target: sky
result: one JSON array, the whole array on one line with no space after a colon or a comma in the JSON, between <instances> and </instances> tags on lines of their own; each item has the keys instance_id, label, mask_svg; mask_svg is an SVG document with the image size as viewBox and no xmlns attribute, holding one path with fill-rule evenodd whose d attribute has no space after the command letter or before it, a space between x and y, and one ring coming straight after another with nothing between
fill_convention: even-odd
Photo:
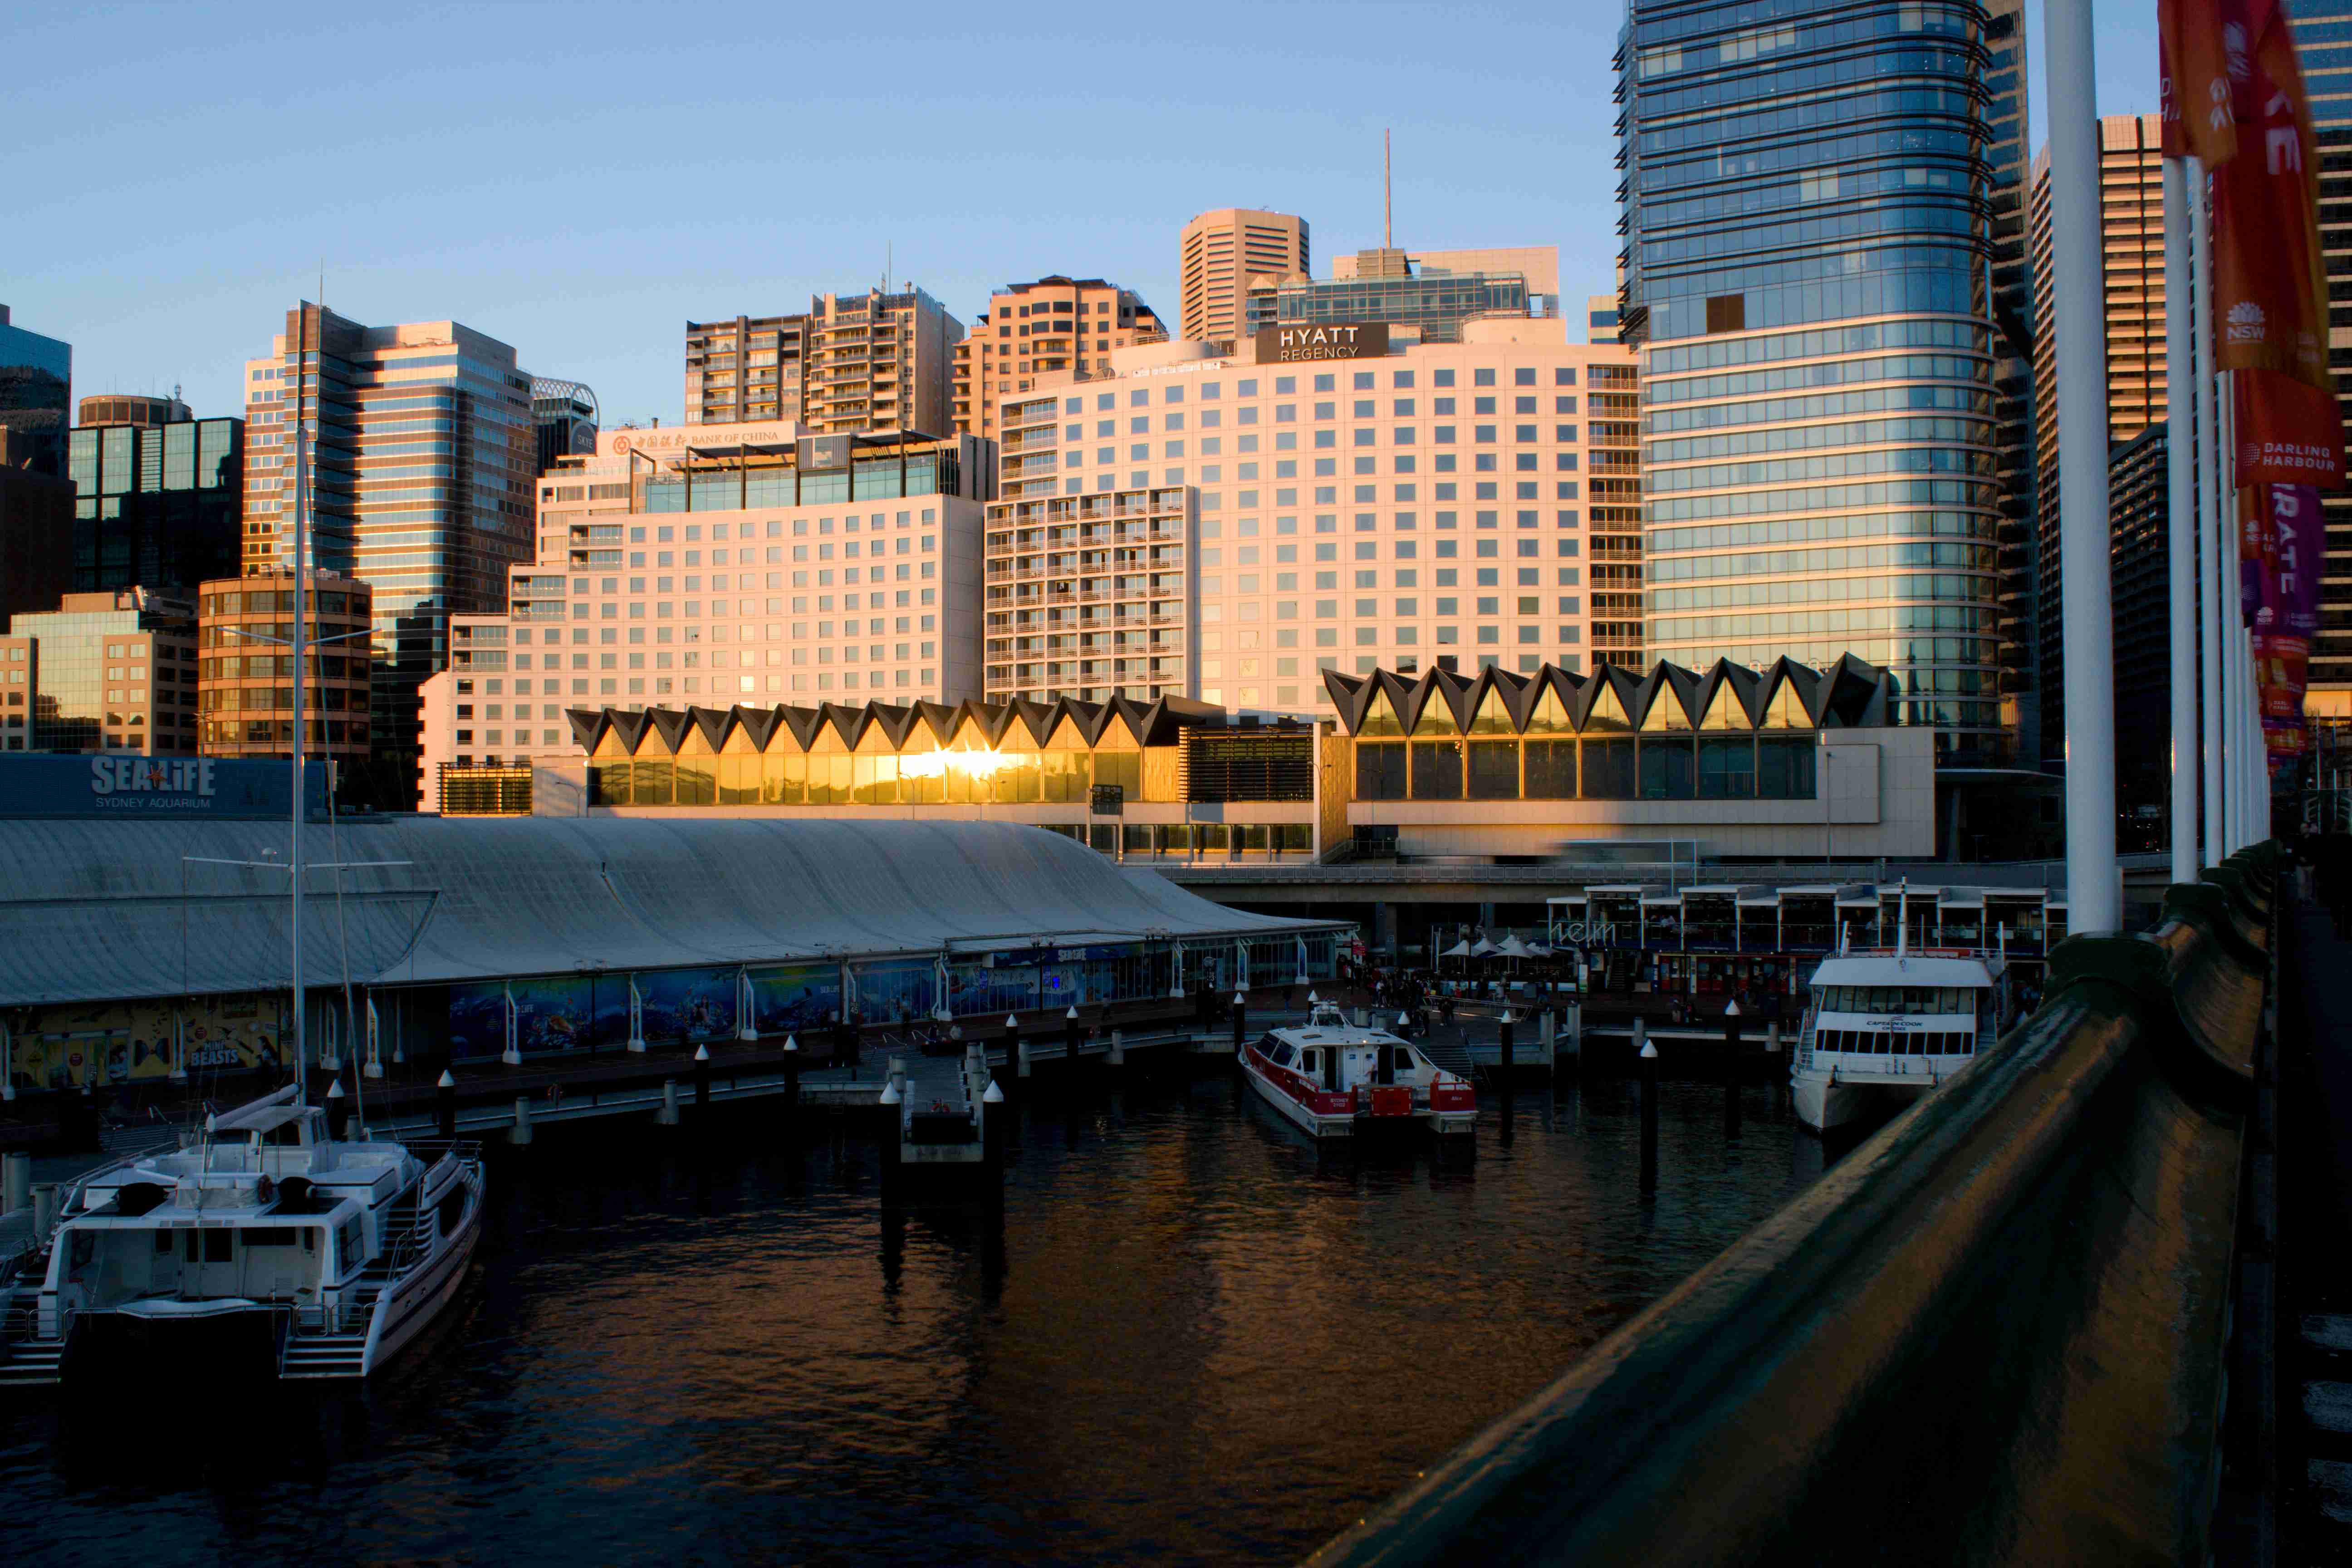
<instances>
[{"instance_id":1,"label":"sky","mask_svg":"<svg viewBox=\"0 0 2352 1568\"><path fill-rule=\"evenodd\" d=\"M1394 132L1396 241L1409 249L1557 244L1569 310L1612 289L1618 242L1612 63L1620 0L1515 5L1197 2L1189 7L782 6L768 3L297 6L217 0L212 5L26 6L11 25L9 110L12 179L0 211L0 297L19 325L75 345L75 394L183 392L200 416L241 413L242 362L267 353L288 308L311 298L364 323L453 319L516 346L524 370L593 387L608 425L682 419L684 322L803 310L811 294L912 281L969 324L996 287L1052 273L1109 278L1175 317L1177 234L1193 213L1233 205L1298 213L1309 221L1315 264L1381 241L1381 129ZM2154 0L2096 0L2099 113L2155 108ZM2040 0L2029 3L2035 142L2042 140Z\"/></svg>"}]
</instances>

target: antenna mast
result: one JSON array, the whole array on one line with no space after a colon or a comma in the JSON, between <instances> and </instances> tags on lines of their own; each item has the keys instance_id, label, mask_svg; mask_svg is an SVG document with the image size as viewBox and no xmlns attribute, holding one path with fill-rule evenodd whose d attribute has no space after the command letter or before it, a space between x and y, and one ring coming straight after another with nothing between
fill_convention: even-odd
<instances>
[{"instance_id":1,"label":"antenna mast","mask_svg":"<svg viewBox=\"0 0 2352 1568\"><path fill-rule=\"evenodd\" d=\"M1392 248L1392 163L1391 133L1389 128L1383 130L1384 176L1384 213L1383 248Z\"/></svg>"}]
</instances>

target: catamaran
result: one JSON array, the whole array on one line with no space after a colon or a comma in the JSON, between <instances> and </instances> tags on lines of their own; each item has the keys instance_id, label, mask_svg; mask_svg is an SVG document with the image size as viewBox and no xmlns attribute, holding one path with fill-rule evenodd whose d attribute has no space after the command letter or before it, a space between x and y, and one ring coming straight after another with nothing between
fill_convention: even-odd
<instances>
[{"instance_id":1,"label":"catamaran","mask_svg":"<svg viewBox=\"0 0 2352 1568\"><path fill-rule=\"evenodd\" d=\"M176 1152L119 1161L82 1179L64 1194L65 1213L31 1279L0 1289L0 1384L38 1384L205 1367L206 1373L307 1379L366 1377L415 1339L457 1291L478 1236L484 1182L479 1147L471 1143L341 1141L331 1136L326 1110L299 1103L294 1084L208 1121Z\"/></svg>"},{"instance_id":2,"label":"catamaran","mask_svg":"<svg viewBox=\"0 0 2352 1568\"><path fill-rule=\"evenodd\" d=\"M1467 1079L1438 1066L1409 1042L1376 1027L1351 1025L1337 1004L1317 1002L1305 1026L1273 1028L1244 1049L1242 1066L1252 1087L1281 1114L1317 1139L1349 1137L1386 1128L1422 1126L1442 1135L1466 1133L1475 1129L1476 1093Z\"/></svg>"},{"instance_id":3,"label":"catamaran","mask_svg":"<svg viewBox=\"0 0 2352 1568\"><path fill-rule=\"evenodd\" d=\"M122 1158L85 1176L64 1192L57 1226L40 1247L0 1267L0 1384L44 1384L156 1370L172 1377L244 1371L288 1379L365 1377L414 1341L457 1293L479 1233L485 1173L476 1143L380 1142L340 1139L326 1109L309 1104L302 942L304 786L303 653L307 579L306 441L298 421L292 651L296 683L291 830L289 870L296 1081L238 1110L213 1114L173 1152Z\"/></svg>"},{"instance_id":4,"label":"catamaran","mask_svg":"<svg viewBox=\"0 0 2352 1568\"><path fill-rule=\"evenodd\" d=\"M1968 1068L1998 1037L2010 1014L2006 960L1998 951L1910 948L1905 929L1908 890L1899 905L1897 945L1893 950L1842 951L1822 962L1811 978L1808 1004L1791 1067L1792 1100L1798 1120L1817 1132L1832 1131L1895 1103L1921 1099Z\"/></svg>"}]
</instances>

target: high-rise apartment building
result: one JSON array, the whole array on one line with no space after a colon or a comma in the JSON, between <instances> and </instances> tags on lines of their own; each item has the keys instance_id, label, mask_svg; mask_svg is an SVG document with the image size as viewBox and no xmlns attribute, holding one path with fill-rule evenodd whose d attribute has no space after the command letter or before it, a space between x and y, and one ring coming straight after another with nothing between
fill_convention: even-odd
<instances>
[{"instance_id":1,"label":"high-rise apartment building","mask_svg":"<svg viewBox=\"0 0 2352 1568\"><path fill-rule=\"evenodd\" d=\"M205 582L199 585L197 692L202 754L226 757L290 757L295 736L294 574L289 571L252 573ZM307 755L337 763L345 772L338 791L376 805L385 804L354 773L372 775L371 690L373 668L365 635L373 616L368 584L329 572L314 571L305 594L302 699Z\"/></svg>"},{"instance_id":2,"label":"high-rise apartment building","mask_svg":"<svg viewBox=\"0 0 2352 1568\"><path fill-rule=\"evenodd\" d=\"M1987 0L1985 89L1992 238L1991 307L1998 335L1993 377L1997 460L2000 515L1998 538L2000 658L2003 719L2016 735L2016 757L2030 763L2041 752L2042 727L2037 662L2038 560L2034 520L2036 484L2034 430L2033 288L2026 235L2030 189L2030 80L2023 0Z\"/></svg>"},{"instance_id":3,"label":"high-rise apartment building","mask_svg":"<svg viewBox=\"0 0 2352 1568\"><path fill-rule=\"evenodd\" d=\"M957 430L997 440L1000 402L1029 392L1042 376L1061 373L1108 374L1111 351L1166 339L1166 327L1138 293L1100 279L1052 275L1026 283L1011 284L992 295L990 306L955 349L954 412Z\"/></svg>"},{"instance_id":4,"label":"high-rise apartment building","mask_svg":"<svg viewBox=\"0 0 2352 1568\"><path fill-rule=\"evenodd\" d=\"M78 594L140 586L176 599L192 598L199 582L236 573L240 567L246 421L234 418L189 419L184 404L163 408L137 406L155 400L101 396L82 399L83 413L144 415L147 419L121 423L84 423L68 432L68 472L74 489L72 590ZM182 416L164 423L153 417L175 410Z\"/></svg>"},{"instance_id":5,"label":"high-rise apartment building","mask_svg":"<svg viewBox=\"0 0 2352 1568\"><path fill-rule=\"evenodd\" d=\"M1184 226L1180 237L1180 336L1188 341L1233 341L1241 335L1245 326L1244 309L1251 278L1261 275L1277 279L1308 276L1311 260L1307 223L1302 217L1256 209L1220 209L1197 215Z\"/></svg>"},{"instance_id":6,"label":"high-rise apartment building","mask_svg":"<svg viewBox=\"0 0 2352 1568\"><path fill-rule=\"evenodd\" d=\"M373 796L397 805L396 782L415 777L415 685L446 663L447 616L503 608L508 567L530 560L537 437L530 381L509 346L449 320L368 328L307 301L288 315L268 357L249 361L244 571L291 570L295 510L295 430L304 428L310 443L310 556L315 568L362 580L371 591L376 675L371 735L381 773Z\"/></svg>"},{"instance_id":7,"label":"high-rise apartment building","mask_svg":"<svg viewBox=\"0 0 2352 1568\"><path fill-rule=\"evenodd\" d=\"M1183 697L1248 709L1312 712L1328 702L1319 671L1574 668L1642 658L1637 392L1632 354L1622 347L1572 342L1559 320L1473 320L1458 342L1390 342L1384 326L1301 327L1299 344L1187 341L1115 353L1111 376L1066 380L1007 403L1000 498L987 511L986 681L988 698Z\"/></svg>"},{"instance_id":8,"label":"high-rise apartment building","mask_svg":"<svg viewBox=\"0 0 2352 1568\"><path fill-rule=\"evenodd\" d=\"M2319 195L2319 226L2331 298L2329 357L2348 434L2352 436L2352 310L2344 302L2352 287L2352 186L2338 173L2352 158L2352 0L2287 0L2324 165ZM2311 645L2307 712L2352 720L2352 489L2321 492L2327 554L2321 580L2321 626Z\"/></svg>"},{"instance_id":9,"label":"high-rise apartment building","mask_svg":"<svg viewBox=\"0 0 2352 1568\"><path fill-rule=\"evenodd\" d=\"M0 463L0 616L32 613L52 608L73 585L75 487L63 477ZM8 430L0 426L0 450L7 447Z\"/></svg>"},{"instance_id":10,"label":"high-rise apartment building","mask_svg":"<svg viewBox=\"0 0 2352 1568\"><path fill-rule=\"evenodd\" d=\"M1626 207L1622 331L1642 350L1649 652L1696 668L1720 658L1756 667L1783 654L1819 668L1850 652L1892 670L1902 721L1933 727L1947 762L2004 763L2010 749L2000 704L1999 435L1992 387L2000 345L1988 286L1993 257L1984 7L1971 0L1794 0L1764 24L1734 8L1698 10L1684 0L1633 0L1619 58Z\"/></svg>"},{"instance_id":11,"label":"high-rise apartment building","mask_svg":"<svg viewBox=\"0 0 2352 1568\"><path fill-rule=\"evenodd\" d=\"M2170 793L2170 718L2168 421L2158 420L2111 447L2109 456L2110 567L2112 590L2114 710L2118 805L2137 829L2120 848L2155 851L2164 847L2158 826Z\"/></svg>"},{"instance_id":12,"label":"high-rise apartment building","mask_svg":"<svg viewBox=\"0 0 2352 1568\"><path fill-rule=\"evenodd\" d=\"M116 591L65 595L52 611L12 616L7 635L0 639L0 750L56 752L120 752L151 755L194 754L197 749L196 623L192 603L156 596L142 587Z\"/></svg>"},{"instance_id":13,"label":"high-rise apartment building","mask_svg":"<svg viewBox=\"0 0 2352 1568\"><path fill-rule=\"evenodd\" d=\"M2162 173L2158 116L2106 116L2099 121L2103 284L2108 445L2126 444L2166 418L2165 313ZM2035 641L2042 726L2042 761L2055 764L2064 756L2063 673L2055 331L2052 296L2049 161L2046 149L2034 160L2028 239L2034 279L2034 380L2041 388L2034 426L2037 628ZM2163 550L2162 531L2142 529L2131 536Z\"/></svg>"},{"instance_id":14,"label":"high-rise apartment building","mask_svg":"<svg viewBox=\"0 0 2352 1568\"><path fill-rule=\"evenodd\" d=\"M558 458L593 455L600 428L600 410L593 390L575 382L533 377L531 397L536 436L536 473L544 474L556 467Z\"/></svg>"},{"instance_id":15,"label":"high-rise apartment building","mask_svg":"<svg viewBox=\"0 0 2352 1568\"><path fill-rule=\"evenodd\" d=\"M687 323L686 405L688 424L793 421L830 434L954 434L955 349L965 329L940 302L917 287L816 296L804 314Z\"/></svg>"},{"instance_id":16,"label":"high-rise apartment building","mask_svg":"<svg viewBox=\"0 0 2352 1568\"><path fill-rule=\"evenodd\" d=\"M801 415L809 317L806 313L686 323L685 417L688 424L731 424L756 421L799 421Z\"/></svg>"},{"instance_id":17,"label":"high-rise apartment building","mask_svg":"<svg viewBox=\"0 0 2352 1568\"><path fill-rule=\"evenodd\" d=\"M25 468L53 477L63 474L64 434L68 426L71 405L71 345L12 324L9 308L0 304L0 466Z\"/></svg>"}]
</instances>

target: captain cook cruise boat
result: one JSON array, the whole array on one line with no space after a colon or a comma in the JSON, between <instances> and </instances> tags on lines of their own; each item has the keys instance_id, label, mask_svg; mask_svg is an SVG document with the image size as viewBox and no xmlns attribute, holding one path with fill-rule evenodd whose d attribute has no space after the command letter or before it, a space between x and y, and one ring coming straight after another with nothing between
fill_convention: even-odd
<instances>
[{"instance_id":1,"label":"captain cook cruise boat","mask_svg":"<svg viewBox=\"0 0 2352 1568\"><path fill-rule=\"evenodd\" d=\"M65 1213L29 1279L0 1280L0 1384L79 1381L85 1371L120 1376L141 1365L163 1371L250 1372L289 1379L362 1378L414 1340L457 1292L478 1235L484 1173L477 1144L333 1141L323 1109L299 1104L294 1085L214 1120L205 1132L177 1152L123 1160L90 1174L65 1195Z\"/></svg>"},{"instance_id":2,"label":"captain cook cruise boat","mask_svg":"<svg viewBox=\"0 0 2352 1568\"><path fill-rule=\"evenodd\" d=\"M1285 1117L1318 1139L1352 1136L1387 1127L1423 1126L1439 1134L1467 1133L1475 1128L1476 1095L1468 1079L1437 1066L1407 1041L1380 1029L1350 1025L1337 1004L1317 1002L1305 1026L1274 1028L1244 1049L1242 1065L1254 1089Z\"/></svg>"},{"instance_id":3,"label":"captain cook cruise boat","mask_svg":"<svg viewBox=\"0 0 2352 1568\"><path fill-rule=\"evenodd\" d=\"M1824 961L1811 979L1811 994L1791 1069L1792 1100L1800 1122L1818 1132L1830 1131L1885 1108L1888 1102L1921 1099L1968 1068L1995 1042L2010 1019L2005 959L1997 954L1955 950L1910 951L1899 937L1895 950L1839 953Z\"/></svg>"}]
</instances>

